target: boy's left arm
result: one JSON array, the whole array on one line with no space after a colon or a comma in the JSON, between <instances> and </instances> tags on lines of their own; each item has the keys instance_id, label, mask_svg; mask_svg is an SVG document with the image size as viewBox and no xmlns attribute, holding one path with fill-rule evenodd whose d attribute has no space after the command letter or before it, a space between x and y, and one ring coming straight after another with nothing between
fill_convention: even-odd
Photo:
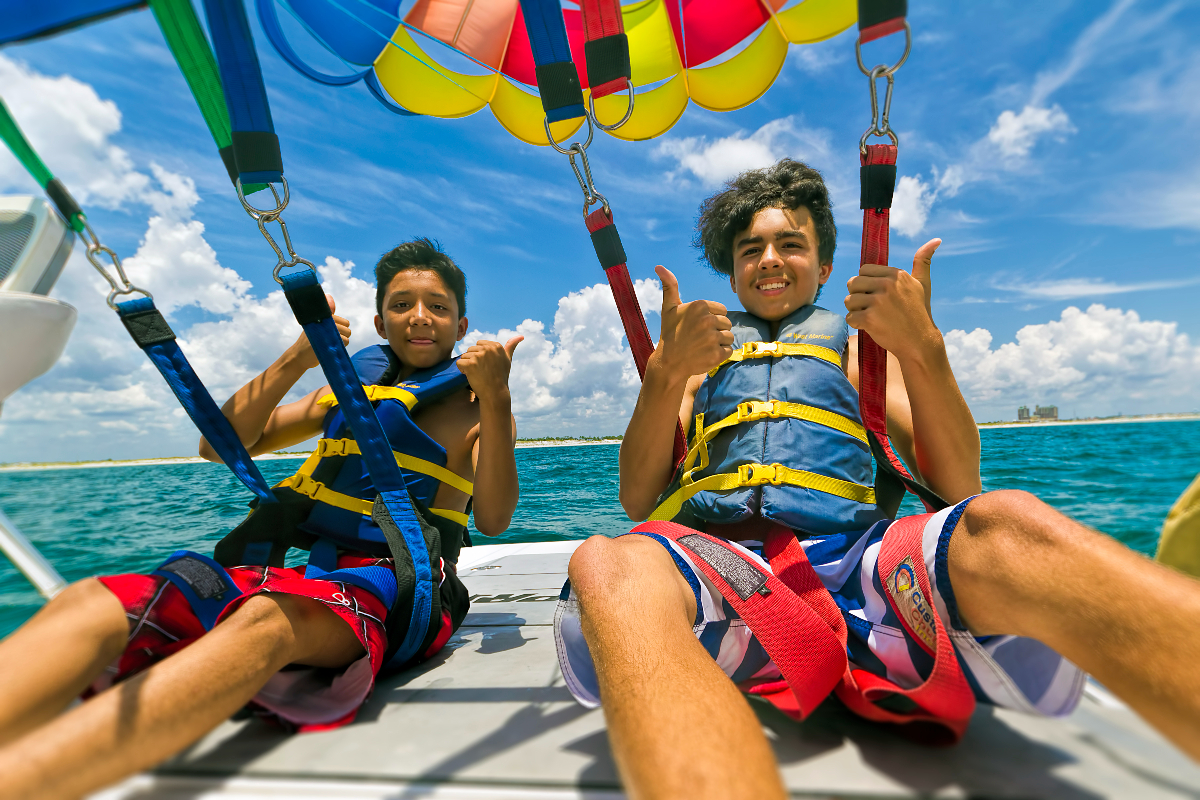
<instances>
[{"instance_id":1,"label":"boy's left arm","mask_svg":"<svg viewBox=\"0 0 1200 800\"><path fill-rule=\"evenodd\" d=\"M889 433L896 422L899 448L916 461L914 465L925 483L948 502L956 502L981 492L979 431L951 370L942 336L932 320L930 270L932 255L942 241L935 239L925 244L915 254L912 274L899 269L880 265L862 265L859 275L848 281L847 322L852 327L865 331L890 354L887 392ZM903 440L906 429L911 430L911 445ZM907 410L911 421L906 427L902 418Z\"/></svg>"},{"instance_id":2,"label":"boy's left arm","mask_svg":"<svg viewBox=\"0 0 1200 800\"><path fill-rule=\"evenodd\" d=\"M474 469L474 488L473 511L476 529L487 536L497 536L508 528L518 501L519 489L514 450L516 430L508 384L512 355L523 336L511 338L503 347L497 342L481 341L470 347L457 361L458 368L466 375L479 405L480 418L477 437L472 450Z\"/></svg>"}]
</instances>

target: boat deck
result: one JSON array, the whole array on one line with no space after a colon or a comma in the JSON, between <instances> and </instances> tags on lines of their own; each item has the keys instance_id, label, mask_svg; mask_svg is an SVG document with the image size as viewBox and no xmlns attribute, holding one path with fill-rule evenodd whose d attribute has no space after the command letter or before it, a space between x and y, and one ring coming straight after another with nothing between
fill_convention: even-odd
<instances>
[{"instance_id":1,"label":"boat deck","mask_svg":"<svg viewBox=\"0 0 1200 800\"><path fill-rule=\"evenodd\" d=\"M472 612L438 657L410 672L382 681L354 724L335 731L289 736L258 720L225 723L185 753L156 770L95 796L110 800L154 798L429 798L433 800L615 800L622 797L600 710L587 711L574 702L557 667L552 624L555 604L575 541L474 547L463 551L459 572L473 595ZM1040 719L981 706L964 740L956 748L932 749L911 743L886 729L860 720L830 700L804 723L793 722L761 701L753 700L793 796L855 798L956 797L1080 799L1087 798L1200 798L1200 769L1099 686L1091 685L1077 712L1065 720Z\"/></svg>"}]
</instances>

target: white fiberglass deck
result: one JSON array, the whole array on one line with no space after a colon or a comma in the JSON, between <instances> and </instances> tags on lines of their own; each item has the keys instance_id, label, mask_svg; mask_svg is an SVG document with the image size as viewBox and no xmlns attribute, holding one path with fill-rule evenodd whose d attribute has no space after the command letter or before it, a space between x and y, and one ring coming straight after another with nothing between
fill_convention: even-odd
<instances>
[{"instance_id":1,"label":"white fiberglass deck","mask_svg":"<svg viewBox=\"0 0 1200 800\"><path fill-rule=\"evenodd\" d=\"M155 771L99 795L108 800L143 798L429 798L433 800L614 800L622 796L609 749L602 712L582 709L572 699L557 668L552 625L555 604L575 542L475 547L464 551L459 572L474 597L470 615L439 657L408 673L381 682L355 724L336 731L289 736L258 721L226 723L187 752ZM762 702L754 701L793 796L854 798L937 797L1037 798L1076 800L1087 798L1200 798L1200 769L1100 688L1091 686L1078 711L1064 721L1047 721L981 706L962 744L950 749L931 749L907 742L888 730L859 720L831 700L804 723L795 723Z\"/></svg>"}]
</instances>

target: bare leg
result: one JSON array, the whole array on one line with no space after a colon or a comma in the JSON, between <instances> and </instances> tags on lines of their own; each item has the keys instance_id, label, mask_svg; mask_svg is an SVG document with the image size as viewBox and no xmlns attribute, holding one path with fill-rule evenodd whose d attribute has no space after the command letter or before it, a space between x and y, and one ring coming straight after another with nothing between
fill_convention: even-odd
<instances>
[{"instance_id":1,"label":"bare leg","mask_svg":"<svg viewBox=\"0 0 1200 800\"><path fill-rule=\"evenodd\" d=\"M582 627L595 665L613 753L628 794L635 800L670 798L735 800L739 798L783 798L785 794L774 758L758 720L739 691L698 642L691 628L696 612L693 592L664 548L647 537L629 536L613 540L597 536L582 544L570 561L569 574L582 609Z\"/></svg>"},{"instance_id":2,"label":"bare leg","mask_svg":"<svg viewBox=\"0 0 1200 800\"><path fill-rule=\"evenodd\" d=\"M55 717L95 679L103 669L123 652L129 632L125 611L117 597L94 578L70 585L24 625L0 643L0 656L4 677L0 684L0 747Z\"/></svg>"},{"instance_id":3,"label":"bare leg","mask_svg":"<svg viewBox=\"0 0 1200 800\"><path fill-rule=\"evenodd\" d=\"M250 700L273 674L289 663L336 667L362 656L363 648L343 620L319 602L308 598L273 594L255 596L199 641L137 676L110 689L0 751L0 798L76 798L158 763L195 741Z\"/></svg>"},{"instance_id":4,"label":"bare leg","mask_svg":"<svg viewBox=\"0 0 1200 800\"><path fill-rule=\"evenodd\" d=\"M964 623L977 635L1012 634L1030 637L1045 643L1095 677L1195 759L1200 759L1200 687L1195 682L1200 655L1200 581L1155 563L1109 538L1073 521L1024 492L992 492L970 503L950 542L948 564L955 595Z\"/></svg>"}]
</instances>

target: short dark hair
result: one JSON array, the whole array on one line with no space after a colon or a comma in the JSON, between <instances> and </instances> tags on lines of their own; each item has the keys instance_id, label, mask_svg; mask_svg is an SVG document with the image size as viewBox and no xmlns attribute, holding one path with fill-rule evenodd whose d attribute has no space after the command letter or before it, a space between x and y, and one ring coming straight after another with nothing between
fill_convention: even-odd
<instances>
[{"instance_id":1,"label":"short dark hair","mask_svg":"<svg viewBox=\"0 0 1200 800\"><path fill-rule=\"evenodd\" d=\"M375 268L377 312L382 316L386 292L396 275L404 271L425 270L435 272L445 285L456 296L459 318L465 315L466 281L464 273L443 250L437 241L423 236L397 246L381 257Z\"/></svg>"},{"instance_id":2,"label":"short dark hair","mask_svg":"<svg viewBox=\"0 0 1200 800\"><path fill-rule=\"evenodd\" d=\"M701 205L693 244L702 250L705 259L716 272L725 275L733 275L733 237L751 224L756 213L767 208L796 209L804 205L812 214L818 239L818 256L821 264L831 263L835 249L837 232L833 217L828 191L820 172L801 162L785 158L770 167L743 172L726 183L724 190L706 199Z\"/></svg>"}]
</instances>

